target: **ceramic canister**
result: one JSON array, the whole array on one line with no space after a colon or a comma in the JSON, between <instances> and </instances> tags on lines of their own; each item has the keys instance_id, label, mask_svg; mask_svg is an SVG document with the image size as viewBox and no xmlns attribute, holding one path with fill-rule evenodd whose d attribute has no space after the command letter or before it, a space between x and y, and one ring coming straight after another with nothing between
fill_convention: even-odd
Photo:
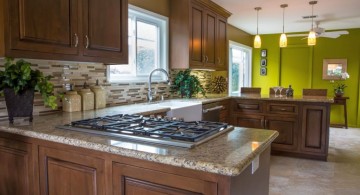
<instances>
[{"instance_id":1,"label":"ceramic canister","mask_svg":"<svg viewBox=\"0 0 360 195\"><path fill-rule=\"evenodd\" d=\"M91 90L87 88L85 88L81 89L78 93L80 94L82 102L81 106L83 111L87 110L91 110L94 109L94 94Z\"/></svg>"},{"instance_id":2,"label":"ceramic canister","mask_svg":"<svg viewBox=\"0 0 360 195\"><path fill-rule=\"evenodd\" d=\"M81 96L75 91L67 91L66 94L64 94L62 101L62 103L63 111L68 112L82 111L81 110Z\"/></svg>"},{"instance_id":3,"label":"ceramic canister","mask_svg":"<svg viewBox=\"0 0 360 195\"><path fill-rule=\"evenodd\" d=\"M91 87L92 92L94 93L95 101L95 109L104 108L106 107L106 90L101 86L95 86Z\"/></svg>"}]
</instances>

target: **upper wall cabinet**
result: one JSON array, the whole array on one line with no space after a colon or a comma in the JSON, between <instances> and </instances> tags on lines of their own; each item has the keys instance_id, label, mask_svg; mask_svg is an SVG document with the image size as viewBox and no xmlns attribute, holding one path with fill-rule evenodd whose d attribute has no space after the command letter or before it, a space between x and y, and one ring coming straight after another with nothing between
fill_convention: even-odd
<instances>
[{"instance_id":1,"label":"upper wall cabinet","mask_svg":"<svg viewBox=\"0 0 360 195\"><path fill-rule=\"evenodd\" d=\"M48 59L97 62L110 63L127 63L128 59L127 26L127 0L50 0L1 0L4 4L4 33L5 38L4 55L9 57L30 58Z\"/></svg>"},{"instance_id":2,"label":"upper wall cabinet","mask_svg":"<svg viewBox=\"0 0 360 195\"><path fill-rule=\"evenodd\" d=\"M171 23L170 27L171 62L171 67L175 69L182 69L186 68L220 70L226 70L227 42L226 36L227 24L227 19L230 15L230 13L211 1L199 0L179 0L171 2Z\"/></svg>"}]
</instances>

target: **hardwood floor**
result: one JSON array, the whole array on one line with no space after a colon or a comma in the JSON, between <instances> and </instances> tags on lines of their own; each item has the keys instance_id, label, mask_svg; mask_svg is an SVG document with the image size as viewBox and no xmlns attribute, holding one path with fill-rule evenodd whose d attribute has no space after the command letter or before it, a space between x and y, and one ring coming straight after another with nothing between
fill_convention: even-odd
<instances>
[{"instance_id":1,"label":"hardwood floor","mask_svg":"<svg viewBox=\"0 0 360 195\"><path fill-rule=\"evenodd\" d=\"M331 128L330 131L329 154L327 162L294 158L277 156L271 156L270 181L270 195L296 195L300 194L311 195L353 195L360 194L360 129L356 128L343 129L341 128Z\"/></svg>"}]
</instances>

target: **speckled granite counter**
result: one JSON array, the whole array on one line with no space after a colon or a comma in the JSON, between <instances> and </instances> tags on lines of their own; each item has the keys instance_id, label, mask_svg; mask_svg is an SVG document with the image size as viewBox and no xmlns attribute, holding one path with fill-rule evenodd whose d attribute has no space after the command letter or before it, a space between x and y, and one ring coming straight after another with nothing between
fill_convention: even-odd
<instances>
[{"instance_id":1,"label":"speckled granite counter","mask_svg":"<svg viewBox=\"0 0 360 195\"><path fill-rule=\"evenodd\" d=\"M71 123L71 121L108 115L124 113L142 113L151 114L151 113L167 111L169 109L140 105L138 105L115 107L91 111L68 113L62 113L45 116L35 116L33 123L29 123L25 122L21 123L15 121L15 125L9 125L7 121L0 122L0 131L17 134L40 139L81 147L144 160L197 170L229 176L235 176L240 174L251 162L254 158L265 150L278 135L277 131L243 128L236 128L232 131L215 138L203 144L192 149L187 149L157 145L153 145L128 141L106 137L65 130L55 129L56 125Z\"/></svg>"},{"instance_id":2,"label":"speckled granite counter","mask_svg":"<svg viewBox=\"0 0 360 195\"><path fill-rule=\"evenodd\" d=\"M313 96L296 96L292 97L280 96L268 95L250 94L240 94L238 95L234 95L230 96L233 98L242 99L255 99L262 100L281 101L288 101L307 102L315 102L330 103L334 102L333 97Z\"/></svg>"}]
</instances>

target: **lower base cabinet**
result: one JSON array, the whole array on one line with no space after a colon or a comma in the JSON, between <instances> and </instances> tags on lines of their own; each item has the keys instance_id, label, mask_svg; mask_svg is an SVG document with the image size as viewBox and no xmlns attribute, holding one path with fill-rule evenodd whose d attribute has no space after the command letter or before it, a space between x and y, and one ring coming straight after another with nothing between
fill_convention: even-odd
<instances>
[{"instance_id":1,"label":"lower base cabinet","mask_svg":"<svg viewBox=\"0 0 360 195\"><path fill-rule=\"evenodd\" d=\"M200 195L198 194L217 195L217 184L196 179L173 174L166 173L152 170L119 163L113 163L113 180L114 194L132 195L139 194L161 195L165 194L184 195Z\"/></svg>"},{"instance_id":2,"label":"lower base cabinet","mask_svg":"<svg viewBox=\"0 0 360 195\"><path fill-rule=\"evenodd\" d=\"M9 195L36 194L34 187L37 183L36 184L35 173L35 168L33 159L32 144L14 140L6 139L0 137L0 195Z\"/></svg>"},{"instance_id":3,"label":"lower base cabinet","mask_svg":"<svg viewBox=\"0 0 360 195\"><path fill-rule=\"evenodd\" d=\"M41 194L51 194L88 195L105 194L105 165L103 159L82 155L78 153L59 150L40 146L39 153L40 180Z\"/></svg>"}]
</instances>

